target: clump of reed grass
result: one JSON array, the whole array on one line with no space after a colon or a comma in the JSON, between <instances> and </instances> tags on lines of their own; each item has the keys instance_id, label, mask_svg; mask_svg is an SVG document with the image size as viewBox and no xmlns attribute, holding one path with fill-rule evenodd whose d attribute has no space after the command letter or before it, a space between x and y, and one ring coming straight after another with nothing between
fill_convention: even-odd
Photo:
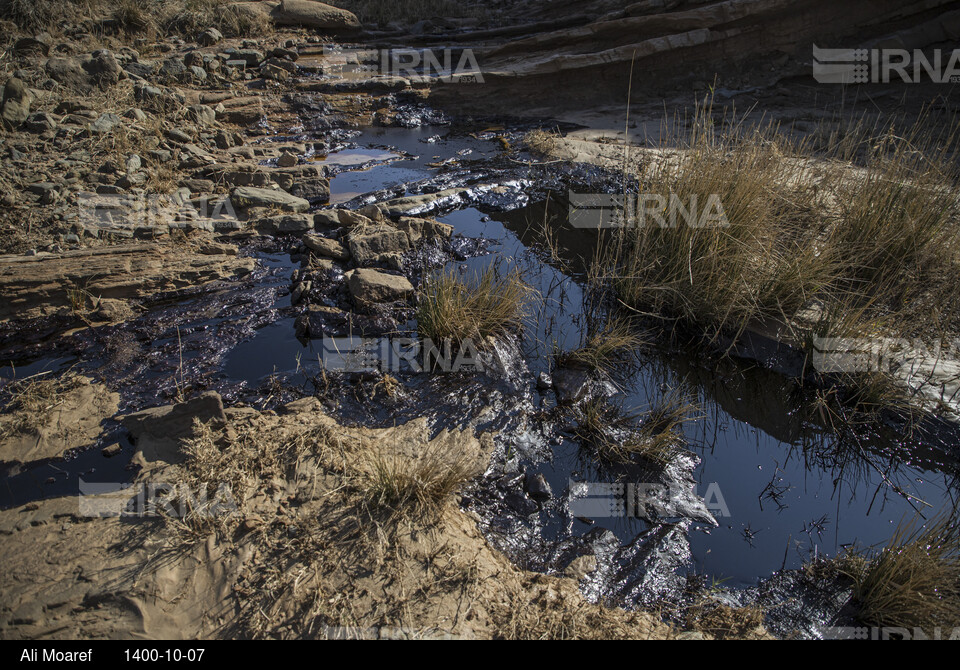
<instances>
[{"instance_id":1,"label":"clump of reed grass","mask_svg":"<svg viewBox=\"0 0 960 670\"><path fill-rule=\"evenodd\" d=\"M924 117L901 134L890 129L871 135L863 128L816 150L814 140L793 140L773 125L749 129L732 119L715 120L710 102L698 108L689 133L677 139L680 150L647 152L630 175L639 193L673 197L684 207L697 199L702 214L704 199L714 196L724 212L718 223L703 227L704 219L684 218L685 210L673 208L680 215L658 221L650 207L641 207L618 232L605 262L619 298L634 309L686 322L710 333L738 334L750 326L769 322L788 323L799 310L815 301L852 311L861 327L881 317L898 333L916 328L915 318L924 314L907 306L918 305L933 314L949 314L957 308L956 269L959 238L956 155L960 127L953 121L944 131Z\"/></svg>"},{"instance_id":2,"label":"clump of reed grass","mask_svg":"<svg viewBox=\"0 0 960 670\"><path fill-rule=\"evenodd\" d=\"M916 518L900 525L886 546L873 553L854 552L840 561L839 570L853 580L855 601L861 622L875 626L929 629L935 627L954 627L960 625L960 527L955 516L943 514L920 526Z\"/></svg>"},{"instance_id":3,"label":"clump of reed grass","mask_svg":"<svg viewBox=\"0 0 960 670\"><path fill-rule=\"evenodd\" d=\"M270 33L273 29L271 21L265 13L255 10L246 9L228 0L181 0L175 3L163 3L163 10L159 18L160 27L168 34L180 34L194 36L211 27L216 28L226 37L255 37Z\"/></svg>"},{"instance_id":4,"label":"clump of reed grass","mask_svg":"<svg viewBox=\"0 0 960 670\"><path fill-rule=\"evenodd\" d=\"M593 397L581 403L577 410L577 425L576 434L581 443L595 449L602 458L613 461L624 462L639 458L660 466L666 466L683 452L684 439L680 429L683 424L694 419L696 404L681 395L673 394L664 397L645 413L625 412L602 397Z\"/></svg>"},{"instance_id":5,"label":"clump of reed grass","mask_svg":"<svg viewBox=\"0 0 960 670\"><path fill-rule=\"evenodd\" d=\"M386 453L376 452L370 455L369 472L362 481L360 486L364 507L373 514L393 520L404 519L419 521L428 520L441 512L444 506L467 481L480 474L475 461L461 450L454 447L434 446L415 457L398 452Z\"/></svg>"},{"instance_id":6,"label":"clump of reed grass","mask_svg":"<svg viewBox=\"0 0 960 670\"><path fill-rule=\"evenodd\" d=\"M453 272L445 272L428 279L420 293L416 315L419 334L436 342L451 340L459 344L470 338L476 347L481 347L485 338L502 334L520 327L528 312L528 304L535 291L525 283L519 270L513 270L501 276L495 267L490 267L472 282L464 282Z\"/></svg>"},{"instance_id":7,"label":"clump of reed grass","mask_svg":"<svg viewBox=\"0 0 960 670\"><path fill-rule=\"evenodd\" d=\"M632 308L676 318L708 330L741 332L749 322L793 314L829 280L830 259L814 244L820 231L812 215L816 196L802 185L803 163L787 159L785 142L773 131L748 130L730 121L715 126L710 106L699 108L689 136L682 139L682 151L666 152L640 166L635 175L638 193L660 196L665 208L655 212L654 200L642 200L630 214L612 244L613 285L621 300Z\"/></svg>"},{"instance_id":8,"label":"clump of reed grass","mask_svg":"<svg viewBox=\"0 0 960 670\"><path fill-rule=\"evenodd\" d=\"M582 345L574 350L557 352L554 356L555 366L562 368L574 368L603 371L608 371L617 361L628 355L642 345L645 340L635 332L634 326L627 320L614 317L606 321L599 329L595 328L589 329Z\"/></svg>"}]
</instances>

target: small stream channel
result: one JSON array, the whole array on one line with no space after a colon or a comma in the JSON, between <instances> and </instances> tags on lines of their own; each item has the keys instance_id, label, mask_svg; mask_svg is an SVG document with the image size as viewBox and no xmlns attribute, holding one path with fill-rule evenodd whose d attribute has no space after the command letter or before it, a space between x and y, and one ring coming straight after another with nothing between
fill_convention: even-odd
<instances>
[{"instance_id":1,"label":"small stream channel","mask_svg":"<svg viewBox=\"0 0 960 670\"><path fill-rule=\"evenodd\" d=\"M508 187L478 197L461 208L432 214L454 227L456 236L486 240L460 256L445 259L444 266L467 277L495 262L504 270L517 265L542 298L516 345L512 372L492 381L480 373L398 376L405 386L401 401L382 405L347 399L332 406L344 421L383 426L425 414L434 417L437 431L483 415L474 425L502 429L491 469L463 503L484 518L487 536L518 562L537 569L554 570L589 545L615 563L639 559L623 549L655 541L664 564L676 575L695 574L730 589L749 587L783 569L799 568L813 556L835 556L851 545L868 546L887 541L901 520L957 505L956 438L900 435L894 427L866 427L838 437L809 415L809 392L765 363L656 343L645 346L611 380L612 401L628 409L647 410L666 394L680 390L699 401L701 419L683 426L689 452L679 466L718 524L688 514L668 519L632 518L625 511L587 515L582 496L629 504L630 487L648 480L643 469L605 465L585 451L555 409L558 394L535 384L539 373L551 373L551 352L578 347L587 319L583 276L558 270L540 242L543 221L557 232L563 254L575 259L590 252L566 220L562 198L544 199L542 190L525 188L525 178L537 178L520 164L506 164L494 132L468 133L435 126L410 129L369 129L352 138L346 149L313 159L331 171L331 205L348 207L480 181L506 183ZM299 313L289 302L289 276L297 266L284 243L249 248L264 268L243 281L155 306L129 326L103 329L96 335L79 335L53 349L39 342L16 360L16 376L69 367L98 374L123 394L124 408L133 409L167 401L182 350L188 378L221 392L226 402L273 405L313 391L321 343L297 340L294 324ZM125 482L132 446L112 432L106 440L125 444L124 455L107 461L94 449L58 462L29 464L7 474L0 488L0 508L40 498L75 493L77 478ZM618 571L614 570L582 586L597 599L617 596L626 605L645 603L643 578L629 592L610 590ZM548 499L532 500L521 483L541 473L553 492ZM15 371L7 365L0 374L10 379Z\"/></svg>"}]
</instances>

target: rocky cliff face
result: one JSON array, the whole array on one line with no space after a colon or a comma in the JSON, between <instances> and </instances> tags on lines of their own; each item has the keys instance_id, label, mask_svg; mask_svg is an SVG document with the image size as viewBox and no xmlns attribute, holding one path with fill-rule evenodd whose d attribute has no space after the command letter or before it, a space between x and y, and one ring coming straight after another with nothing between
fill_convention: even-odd
<instances>
[{"instance_id":1,"label":"rocky cliff face","mask_svg":"<svg viewBox=\"0 0 960 670\"><path fill-rule=\"evenodd\" d=\"M918 49L960 40L960 3L944 0L905 3L894 0L838 3L827 0L727 0L723 2L648 0L641 2L536 3L542 8L536 21L525 25L516 20L534 19L533 3L515 4L511 11L518 18L506 28L459 34L460 41L472 48L483 75L483 86L453 86L434 90L433 100L454 107L471 106L482 100L487 110L505 112L521 107L592 105L625 102L631 73L634 92L660 93L698 81L730 89L767 86L782 78L800 75L810 77L813 45L838 48L871 47ZM453 36L422 36L425 43Z\"/></svg>"}]
</instances>

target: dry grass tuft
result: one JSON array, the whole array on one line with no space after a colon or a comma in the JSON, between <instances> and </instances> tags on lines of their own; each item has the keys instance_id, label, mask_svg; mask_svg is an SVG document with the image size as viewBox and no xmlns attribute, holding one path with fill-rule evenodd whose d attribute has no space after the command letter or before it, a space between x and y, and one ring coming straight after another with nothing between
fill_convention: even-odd
<instances>
[{"instance_id":1,"label":"dry grass tuft","mask_svg":"<svg viewBox=\"0 0 960 670\"><path fill-rule=\"evenodd\" d=\"M556 367L608 371L616 361L628 356L644 343L643 338L636 334L633 326L629 321L618 318L609 318L600 329L588 329L586 339L582 346L572 351L558 352L553 356Z\"/></svg>"},{"instance_id":2,"label":"dry grass tuft","mask_svg":"<svg viewBox=\"0 0 960 670\"><path fill-rule=\"evenodd\" d=\"M460 344L469 338L477 348L482 347L485 337L500 335L520 327L528 312L527 303L536 292L523 281L519 270L513 270L501 277L495 267L491 267L472 283L466 283L460 280L454 272L445 272L427 280L418 300L417 318L419 334L437 343L450 340Z\"/></svg>"},{"instance_id":3,"label":"dry grass tuft","mask_svg":"<svg viewBox=\"0 0 960 670\"><path fill-rule=\"evenodd\" d=\"M523 142L533 153L545 157L549 157L556 146L558 135L553 132L538 129L529 132L524 135Z\"/></svg>"},{"instance_id":4,"label":"dry grass tuft","mask_svg":"<svg viewBox=\"0 0 960 670\"><path fill-rule=\"evenodd\" d=\"M684 438L679 430L684 423L694 420L695 404L685 397L675 394L664 398L645 413L627 413L604 398L594 397L580 404L577 409L577 426L576 434L581 443L595 449L602 458L617 462L625 462L638 458L660 466L666 466L683 452Z\"/></svg>"},{"instance_id":5,"label":"dry grass tuft","mask_svg":"<svg viewBox=\"0 0 960 670\"><path fill-rule=\"evenodd\" d=\"M376 452L369 455L369 472L359 484L364 507L376 518L389 521L406 520L424 522L436 517L464 484L481 473L472 459L466 454L453 447L433 447L416 457L394 452L388 454Z\"/></svg>"},{"instance_id":6,"label":"dry grass tuft","mask_svg":"<svg viewBox=\"0 0 960 670\"><path fill-rule=\"evenodd\" d=\"M721 603L713 602L708 600L690 607L687 612L686 627L706 633L717 639L742 639L763 634L764 611L759 606L750 606L739 608L734 608Z\"/></svg>"},{"instance_id":7,"label":"dry grass tuft","mask_svg":"<svg viewBox=\"0 0 960 670\"><path fill-rule=\"evenodd\" d=\"M868 625L910 628L960 627L960 526L954 517L943 514L919 527L916 519L900 525L886 547L871 555L855 553L842 559L839 570L854 580L854 595L860 619Z\"/></svg>"},{"instance_id":8,"label":"dry grass tuft","mask_svg":"<svg viewBox=\"0 0 960 670\"><path fill-rule=\"evenodd\" d=\"M12 381L0 390L0 406L5 414L9 414L12 419L1 424L0 439L13 435L19 435L36 432L46 422L50 411L61 403L63 395L85 383L76 373L68 372L59 376L52 373Z\"/></svg>"},{"instance_id":9,"label":"dry grass tuft","mask_svg":"<svg viewBox=\"0 0 960 670\"><path fill-rule=\"evenodd\" d=\"M330 0L329 4L353 12L362 23L374 23L381 27L393 22L410 24L434 17L461 18L483 18L489 16L490 11L481 4L465 3L454 0L396 0L392 2L383 2L379 0Z\"/></svg>"},{"instance_id":10,"label":"dry grass tuft","mask_svg":"<svg viewBox=\"0 0 960 670\"><path fill-rule=\"evenodd\" d=\"M815 151L814 142L793 140L775 126L748 129L732 120L715 121L710 103L698 108L688 135L678 139L681 151L648 152L632 174L640 193L676 198L685 207L696 197L700 214L706 199L716 195L726 217L704 227L689 224L682 216L675 217L676 226L662 225L646 205L618 231L606 264L619 298L631 308L686 322L710 333L738 334L751 325L767 322L788 323L800 309L817 300L831 313L848 312L857 316L844 325L867 327L882 318L897 334L917 331L917 316L938 334L960 303L960 282L957 278L960 209L955 188L958 175L954 155L960 130L956 122L943 127L923 117L902 134L888 128L871 135L864 129L832 140L833 144ZM860 138L855 147L843 138Z\"/></svg>"}]
</instances>

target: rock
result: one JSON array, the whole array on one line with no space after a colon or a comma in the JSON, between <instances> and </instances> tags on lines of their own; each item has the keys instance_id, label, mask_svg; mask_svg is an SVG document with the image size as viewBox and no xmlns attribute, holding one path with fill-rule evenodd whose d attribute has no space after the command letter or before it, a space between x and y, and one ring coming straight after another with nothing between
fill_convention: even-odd
<instances>
[{"instance_id":1,"label":"rock","mask_svg":"<svg viewBox=\"0 0 960 670\"><path fill-rule=\"evenodd\" d=\"M293 62L297 61L299 58L299 52L294 49L290 48L277 47L270 52L271 57L287 60Z\"/></svg>"},{"instance_id":2,"label":"rock","mask_svg":"<svg viewBox=\"0 0 960 670\"><path fill-rule=\"evenodd\" d=\"M191 135L179 129L176 128L170 129L165 133L167 138L177 143L183 144L192 142L193 139Z\"/></svg>"},{"instance_id":3,"label":"rock","mask_svg":"<svg viewBox=\"0 0 960 670\"><path fill-rule=\"evenodd\" d=\"M374 203L360 208L356 211L360 214L375 222L386 222L387 218L379 205Z\"/></svg>"},{"instance_id":4,"label":"rock","mask_svg":"<svg viewBox=\"0 0 960 670\"><path fill-rule=\"evenodd\" d=\"M92 58L82 64L83 69L89 74L90 81L96 86L102 89L106 89L116 84L124 76L124 72L111 51L107 50L98 50L92 54Z\"/></svg>"},{"instance_id":5,"label":"rock","mask_svg":"<svg viewBox=\"0 0 960 670\"><path fill-rule=\"evenodd\" d=\"M0 319L48 316L71 305L69 287L64 280L65 276L101 300L136 300L164 291L241 277L250 273L257 266L253 259L230 255L212 256L199 254L175 245L136 243L66 251L56 256L0 256L0 294L5 298L0 303ZM80 219L87 232L99 233L101 237L113 236L114 230L121 237L133 237L135 217L119 209L116 224L109 221L102 212L88 213Z\"/></svg>"},{"instance_id":6,"label":"rock","mask_svg":"<svg viewBox=\"0 0 960 670\"><path fill-rule=\"evenodd\" d=\"M123 116L131 119L138 122L143 122L149 119L147 115L142 109L137 108L132 108L124 112Z\"/></svg>"},{"instance_id":7,"label":"rock","mask_svg":"<svg viewBox=\"0 0 960 670\"><path fill-rule=\"evenodd\" d=\"M553 374L553 384L559 403L573 403L587 396L590 392L592 380L589 371L571 368L559 368Z\"/></svg>"},{"instance_id":8,"label":"rock","mask_svg":"<svg viewBox=\"0 0 960 670\"><path fill-rule=\"evenodd\" d=\"M337 210L324 210L315 212L314 217L315 229L329 228L339 228L340 226L339 215Z\"/></svg>"},{"instance_id":9,"label":"rock","mask_svg":"<svg viewBox=\"0 0 960 670\"><path fill-rule=\"evenodd\" d=\"M135 79L148 80L152 79L155 75L159 67L157 63L153 62L129 62L122 65L123 69Z\"/></svg>"},{"instance_id":10,"label":"rock","mask_svg":"<svg viewBox=\"0 0 960 670\"><path fill-rule=\"evenodd\" d=\"M209 28L200 34L197 38L197 42L202 46L211 46L216 44L222 40L223 36L221 32L215 28Z\"/></svg>"},{"instance_id":11,"label":"rock","mask_svg":"<svg viewBox=\"0 0 960 670\"><path fill-rule=\"evenodd\" d=\"M538 390L544 391L550 389L553 385L552 379L548 373L544 372L540 372L537 378L536 387L537 385Z\"/></svg>"},{"instance_id":12,"label":"rock","mask_svg":"<svg viewBox=\"0 0 960 670\"><path fill-rule=\"evenodd\" d=\"M275 57L271 57L261 65L261 70L266 65L270 65L281 69L292 75L297 74L299 70L298 66L290 60L283 59Z\"/></svg>"},{"instance_id":13,"label":"rock","mask_svg":"<svg viewBox=\"0 0 960 670\"><path fill-rule=\"evenodd\" d=\"M541 503L549 500L552 496L552 490L549 484L541 473L529 473L525 479L525 489L531 497Z\"/></svg>"},{"instance_id":14,"label":"rock","mask_svg":"<svg viewBox=\"0 0 960 670\"><path fill-rule=\"evenodd\" d=\"M351 294L357 303L374 303L391 302L405 299L413 294L414 288L405 277L390 274L370 269L357 269L346 273L347 284Z\"/></svg>"},{"instance_id":15,"label":"rock","mask_svg":"<svg viewBox=\"0 0 960 670\"><path fill-rule=\"evenodd\" d=\"M4 86L2 100L2 112L0 112L3 127L10 130L18 128L26 121L30 113L30 107L33 97L29 90L22 81L14 77L8 80Z\"/></svg>"},{"instance_id":16,"label":"rock","mask_svg":"<svg viewBox=\"0 0 960 670\"><path fill-rule=\"evenodd\" d=\"M41 196L48 192L57 190L57 185L51 182L35 182L27 186L28 192Z\"/></svg>"},{"instance_id":17,"label":"rock","mask_svg":"<svg viewBox=\"0 0 960 670\"><path fill-rule=\"evenodd\" d=\"M110 133L117 125L121 123L121 119L118 115L111 113L103 113L92 123L87 126L88 132L93 135L101 135Z\"/></svg>"},{"instance_id":18,"label":"rock","mask_svg":"<svg viewBox=\"0 0 960 670\"><path fill-rule=\"evenodd\" d=\"M384 256L392 254L402 253L410 248L409 239L404 232L383 224L374 224L370 227L358 228L351 232L348 238L348 244L351 254L359 266L383 260Z\"/></svg>"},{"instance_id":19,"label":"rock","mask_svg":"<svg viewBox=\"0 0 960 670\"><path fill-rule=\"evenodd\" d=\"M355 31L362 26L354 13L312 0L282 0L279 6L270 13L275 24L279 26L310 27L330 30Z\"/></svg>"},{"instance_id":20,"label":"rock","mask_svg":"<svg viewBox=\"0 0 960 670\"><path fill-rule=\"evenodd\" d=\"M188 72L191 77L198 82L202 82L206 80L207 74L206 70L202 67L194 65L188 67Z\"/></svg>"},{"instance_id":21,"label":"rock","mask_svg":"<svg viewBox=\"0 0 960 670\"><path fill-rule=\"evenodd\" d=\"M43 32L33 37L24 37L17 40L14 44L14 51L20 54L38 54L47 56L53 44L53 39L47 32Z\"/></svg>"},{"instance_id":22,"label":"rock","mask_svg":"<svg viewBox=\"0 0 960 670\"><path fill-rule=\"evenodd\" d=\"M342 209L337 211L338 219L340 225L348 227L354 227L358 226L362 227L373 226L374 222L365 216L357 212L350 210Z\"/></svg>"},{"instance_id":23,"label":"rock","mask_svg":"<svg viewBox=\"0 0 960 670\"><path fill-rule=\"evenodd\" d=\"M311 233L303 236L302 240L307 249L320 256L340 261L347 261L350 257L350 253L340 242Z\"/></svg>"},{"instance_id":24,"label":"rock","mask_svg":"<svg viewBox=\"0 0 960 670\"><path fill-rule=\"evenodd\" d=\"M88 92L92 87L90 77L78 60L71 58L54 57L47 60L44 67L48 76L55 81L65 87L84 92Z\"/></svg>"},{"instance_id":25,"label":"rock","mask_svg":"<svg viewBox=\"0 0 960 670\"><path fill-rule=\"evenodd\" d=\"M241 209L246 209L250 207L278 207L283 210L301 213L307 211L310 207L310 203L306 200L295 196L278 189L274 190L270 189L243 186L234 188L231 194L231 201L234 207Z\"/></svg>"},{"instance_id":26,"label":"rock","mask_svg":"<svg viewBox=\"0 0 960 670\"><path fill-rule=\"evenodd\" d=\"M115 443L111 445L104 448L101 453L104 457L108 458L112 458L118 455L122 452L122 447L119 443Z\"/></svg>"},{"instance_id":27,"label":"rock","mask_svg":"<svg viewBox=\"0 0 960 670\"><path fill-rule=\"evenodd\" d=\"M706 640L708 639L703 632L699 631L685 631L677 634L675 639L678 640L694 641L695 640Z\"/></svg>"},{"instance_id":28,"label":"rock","mask_svg":"<svg viewBox=\"0 0 960 670\"><path fill-rule=\"evenodd\" d=\"M214 141L217 147L222 150L228 149L234 146L234 140L233 135L222 130L215 135Z\"/></svg>"},{"instance_id":29,"label":"rock","mask_svg":"<svg viewBox=\"0 0 960 670\"><path fill-rule=\"evenodd\" d=\"M269 64L264 64L260 69L260 74L262 78L281 82L285 82L289 77L289 72L286 70L275 65Z\"/></svg>"},{"instance_id":30,"label":"rock","mask_svg":"<svg viewBox=\"0 0 960 670\"><path fill-rule=\"evenodd\" d=\"M130 432L145 460L149 462L160 460L170 463L177 463L183 460L180 442L194 435L194 420L216 429L223 429L227 423L221 398L218 393L211 391L202 394L185 402L169 406L151 408L121 417L120 422L123 427Z\"/></svg>"},{"instance_id":31,"label":"rock","mask_svg":"<svg viewBox=\"0 0 960 670\"><path fill-rule=\"evenodd\" d=\"M233 52L231 60L239 60L244 62L247 67L254 67L264 60L264 55L262 52L255 49L241 49Z\"/></svg>"},{"instance_id":32,"label":"rock","mask_svg":"<svg viewBox=\"0 0 960 670\"><path fill-rule=\"evenodd\" d=\"M40 133L55 129L58 124L56 118L47 112L35 112L26 118L25 125L28 131L35 133Z\"/></svg>"},{"instance_id":33,"label":"rock","mask_svg":"<svg viewBox=\"0 0 960 670\"><path fill-rule=\"evenodd\" d=\"M148 109L155 107L162 107L173 104L173 99L160 87L139 83L134 86L134 98L141 104L148 105Z\"/></svg>"},{"instance_id":34,"label":"rock","mask_svg":"<svg viewBox=\"0 0 960 670\"><path fill-rule=\"evenodd\" d=\"M584 555L576 558L571 561L564 570L564 576L580 581L591 573L596 571L598 566L596 555Z\"/></svg>"},{"instance_id":35,"label":"rock","mask_svg":"<svg viewBox=\"0 0 960 670\"><path fill-rule=\"evenodd\" d=\"M201 104L189 106L186 111L188 117L201 125L208 126L216 124L216 114L212 107Z\"/></svg>"},{"instance_id":36,"label":"rock","mask_svg":"<svg viewBox=\"0 0 960 670\"><path fill-rule=\"evenodd\" d=\"M187 66L183 60L179 58L168 58L163 61L158 74L162 78L169 81L182 81L186 79L188 71Z\"/></svg>"},{"instance_id":37,"label":"rock","mask_svg":"<svg viewBox=\"0 0 960 670\"><path fill-rule=\"evenodd\" d=\"M284 168L296 166L298 163L298 159L296 155L285 151L281 155L278 159L277 165Z\"/></svg>"},{"instance_id":38,"label":"rock","mask_svg":"<svg viewBox=\"0 0 960 670\"><path fill-rule=\"evenodd\" d=\"M263 234L269 235L286 234L302 234L307 231L312 230L313 226L313 217L307 214L293 214L291 215L286 215L267 217L259 219L253 224L255 228Z\"/></svg>"},{"instance_id":39,"label":"rock","mask_svg":"<svg viewBox=\"0 0 960 670\"><path fill-rule=\"evenodd\" d=\"M157 149L148 151L147 154L150 158L160 163L166 163L172 159L172 155L170 151L162 149Z\"/></svg>"},{"instance_id":40,"label":"rock","mask_svg":"<svg viewBox=\"0 0 960 670\"><path fill-rule=\"evenodd\" d=\"M429 240L436 239L448 239L452 236L453 230L452 225L442 223L432 219L428 219L412 217L401 217L397 225L397 228L407 233L411 245L416 245L421 239L425 238Z\"/></svg>"}]
</instances>

